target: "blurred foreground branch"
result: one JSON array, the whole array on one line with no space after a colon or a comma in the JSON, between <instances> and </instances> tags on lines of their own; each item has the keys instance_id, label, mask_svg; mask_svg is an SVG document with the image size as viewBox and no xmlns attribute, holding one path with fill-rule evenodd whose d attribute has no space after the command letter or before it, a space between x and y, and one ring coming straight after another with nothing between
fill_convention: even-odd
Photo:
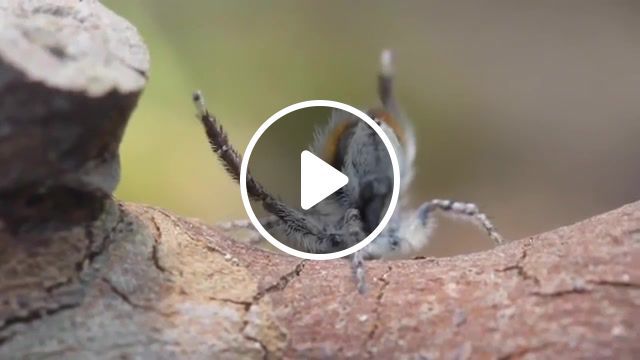
<instances>
[{"instance_id":1,"label":"blurred foreground branch","mask_svg":"<svg viewBox=\"0 0 640 360\"><path fill-rule=\"evenodd\" d=\"M569 358L631 358L640 352L640 202L579 223L508 244L490 251L451 258L367 263L370 292L363 297L355 291L349 266L345 261L307 262L240 244L198 221L184 219L151 207L118 203L110 194L117 181L117 150L122 131L144 85L148 66L145 48L134 29L95 1L58 1L55 5L33 0L0 5L0 275L0 359L11 358L326 358L464 358L475 357L511 359L524 357Z\"/></svg>"}]
</instances>

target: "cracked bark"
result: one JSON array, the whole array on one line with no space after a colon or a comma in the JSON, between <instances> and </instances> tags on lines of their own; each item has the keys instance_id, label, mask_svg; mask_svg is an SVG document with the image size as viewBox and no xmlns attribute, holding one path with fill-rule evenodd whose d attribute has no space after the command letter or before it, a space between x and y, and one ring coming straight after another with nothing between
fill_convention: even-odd
<instances>
[{"instance_id":1,"label":"cracked bark","mask_svg":"<svg viewBox=\"0 0 640 360\"><path fill-rule=\"evenodd\" d=\"M0 201L0 359L79 358L390 358L430 359L441 358L634 358L640 351L640 202L579 223L510 243L490 251L448 258L366 263L369 293L357 294L348 261L309 262L261 250L230 239L218 229L147 206L120 203L110 195L118 177L118 144L129 116L146 81L148 62L146 49L134 28L95 1L10 1L0 8L0 71L6 81L0 83ZM89 48L72 55L79 47L72 33L93 40L81 42ZM53 32L42 25L53 23L69 32Z\"/></svg>"},{"instance_id":2,"label":"cracked bark","mask_svg":"<svg viewBox=\"0 0 640 360\"><path fill-rule=\"evenodd\" d=\"M380 276L378 280L382 283L376 296L376 305L373 314L374 321L369 332L368 332L366 341L363 346L363 349L366 349L368 357L372 357L373 353L374 346L373 342L375 338L376 333L379 329L380 325L379 321L380 317L380 311L385 291L389 284L389 281L385 278L392 272L392 266L388 265L388 269L385 273ZM364 317L359 318L363 319Z\"/></svg>"}]
</instances>

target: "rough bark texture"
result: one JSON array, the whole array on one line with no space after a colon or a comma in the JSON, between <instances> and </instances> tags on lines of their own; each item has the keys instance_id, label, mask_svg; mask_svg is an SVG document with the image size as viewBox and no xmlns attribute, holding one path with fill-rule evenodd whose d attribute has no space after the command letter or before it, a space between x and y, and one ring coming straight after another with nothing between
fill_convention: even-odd
<instances>
[{"instance_id":1,"label":"rough bark texture","mask_svg":"<svg viewBox=\"0 0 640 360\"><path fill-rule=\"evenodd\" d=\"M635 358L640 351L640 201L569 227L510 243L490 251L451 258L367 263L369 291L365 296L357 294L347 261L307 262L244 245L195 220L183 219L154 208L117 202L109 195L117 180L117 148L128 117L144 85L147 66L146 50L134 29L95 1L56 1L54 5L35 0L0 3L0 243L0 359L81 358L390 358L424 359L439 358Z\"/></svg>"},{"instance_id":2,"label":"rough bark texture","mask_svg":"<svg viewBox=\"0 0 640 360\"><path fill-rule=\"evenodd\" d=\"M634 358L640 351L640 202L581 223L511 243L490 251L444 259L426 259L388 262L374 261L367 264L370 290L364 297L356 292L347 261L307 262L243 245L194 220L185 220L151 207L117 203L105 197L101 215L94 221L48 232L46 239L13 238L6 230L1 237L3 259L0 265L0 358L85 358L89 357L200 358L365 358L369 357L438 358Z\"/></svg>"},{"instance_id":3,"label":"rough bark texture","mask_svg":"<svg viewBox=\"0 0 640 360\"><path fill-rule=\"evenodd\" d=\"M95 189L111 193L117 183L119 175L118 146L128 118L145 84L148 67L148 53L135 28L94 0L59 0L55 1L33 0L7 0L0 3L0 192L9 192L21 187L63 184L79 188Z\"/></svg>"}]
</instances>

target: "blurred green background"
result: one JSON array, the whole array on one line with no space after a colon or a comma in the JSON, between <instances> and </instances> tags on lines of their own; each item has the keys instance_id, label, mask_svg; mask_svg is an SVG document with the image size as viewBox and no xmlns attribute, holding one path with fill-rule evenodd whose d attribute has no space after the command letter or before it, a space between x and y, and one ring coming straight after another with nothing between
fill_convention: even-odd
<instances>
[{"instance_id":1,"label":"blurred green background","mask_svg":"<svg viewBox=\"0 0 640 360\"><path fill-rule=\"evenodd\" d=\"M417 175L411 196L413 206L429 198L451 198L476 202L489 214L506 238L515 239L554 228L640 199L640 4L633 1L491 1L487 2L349 1L227 1L111 0L105 4L137 26L149 47L152 65L149 83L129 124L122 147L123 178L116 195L124 200L158 205L179 214L215 222L246 217L240 199L238 187L228 178L209 150L189 99L193 89L203 89L209 105L225 126L237 148L243 150L255 129L273 113L291 103L311 99L332 99L363 108L376 104L375 81L379 50L390 47L395 52L399 100L416 125L418 142ZM468 226L457 226L444 221L427 253L438 256L473 251L492 246L482 233Z\"/></svg>"}]
</instances>

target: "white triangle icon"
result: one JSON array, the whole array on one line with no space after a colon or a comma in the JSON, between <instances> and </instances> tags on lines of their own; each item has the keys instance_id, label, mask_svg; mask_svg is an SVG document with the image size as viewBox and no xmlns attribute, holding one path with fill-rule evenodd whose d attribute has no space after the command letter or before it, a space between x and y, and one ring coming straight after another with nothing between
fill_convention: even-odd
<instances>
[{"instance_id":1,"label":"white triangle icon","mask_svg":"<svg viewBox=\"0 0 640 360\"><path fill-rule=\"evenodd\" d=\"M318 203L344 186L348 183L348 177L309 151L306 150L301 153L301 205L302 209L307 210L314 206Z\"/></svg>"}]
</instances>

